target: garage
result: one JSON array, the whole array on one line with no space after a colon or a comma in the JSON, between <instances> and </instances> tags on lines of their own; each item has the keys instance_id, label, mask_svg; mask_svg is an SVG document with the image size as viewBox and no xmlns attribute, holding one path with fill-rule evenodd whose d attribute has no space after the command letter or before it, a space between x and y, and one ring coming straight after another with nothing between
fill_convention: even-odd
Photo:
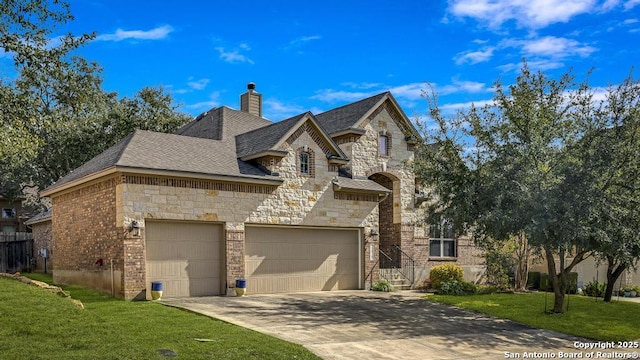
<instances>
[{"instance_id":1,"label":"garage","mask_svg":"<svg viewBox=\"0 0 640 360\"><path fill-rule=\"evenodd\" d=\"M338 229L290 227L245 226L245 269L248 291L255 293L277 293L288 292L359 289L361 274L361 255L358 229Z\"/></svg>"},{"instance_id":2,"label":"garage","mask_svg":"<svg viewBox=\"0 0 640 360\"><path fill-rule=\"evenodd\" d=\"M221 291L223 259L222 253L223 225L217 224L190 222L152 221L146 220L146 251L147 289L151 289L151 281L163 282L163 297L181 297L219 295ZM149 291L146 297L150 297Z\"/></svg>"}]
</instances>

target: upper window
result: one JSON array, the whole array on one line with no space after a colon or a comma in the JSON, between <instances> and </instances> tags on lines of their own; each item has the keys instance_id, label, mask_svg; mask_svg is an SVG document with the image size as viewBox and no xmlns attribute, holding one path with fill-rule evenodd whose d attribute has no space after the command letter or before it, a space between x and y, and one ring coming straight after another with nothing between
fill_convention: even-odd
<instances>
[{"instance_id":1,"label":"upper window","mask_svg":"<svg viewBox=\"0 0 640 360\"><path fill-rule=\"evenodd\" d=\"M378 154L381 156L390 156L391 150L391 137L385 132L381 132L378 137Z\"/></svg>"},{"instance_id":2,"label":"upper window","mask_svg":"<svg viewBox=\"0 0 640 360\"><path fill-rule=\"evenodd\" d=\"M311 177L315 177L315 159L313 150L305 146L297 150L297 171L299 175L303 175Z\"/></svg>"},{"instance_id":3,"label":"upper window","mask_svg":"<svg viewBox=\"0 0 640 360\"><path fill-rule=\"evenodd\" d=\"M9 219L15 218L16 216L15 209L8 208L4 208L3 210L2 208L2 218Z\"/></svg>"},{"instance_id":4,"label":"upper window","mask_svg":"<svg viewBox=\"0 0 640 360\"><path fill-rule=\"evenodd\" d=\"M299 170L301 174L309 174L309 154L305 152L301 152L299 156L299 163L300 165Z\"/></svg>"},{"instance_id":5,"label":"upper window","mask_svg":"<svg viewBox=\"0 0 640 360\"><path fill-rule=\"evenodd\" d=\"M430 233L429 238L430 251L429 254L430 257L456 257L456 243L453 225L449 220L444 219L438 223L429 225L429 229Z\"/></svg>"}]
</instances>

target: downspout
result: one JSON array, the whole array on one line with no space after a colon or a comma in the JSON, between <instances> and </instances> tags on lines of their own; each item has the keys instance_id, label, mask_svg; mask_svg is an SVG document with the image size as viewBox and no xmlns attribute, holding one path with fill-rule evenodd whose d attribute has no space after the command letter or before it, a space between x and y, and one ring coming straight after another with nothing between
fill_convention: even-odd
<instances>
[{"instance_id":1,"label":"downspout","mask_svg":"<svg viewBox=\"0 0 640 360\"><path fill-rule=\"evenodd\" d=\"M111 281L111 291L112 297L115 297L114 280L114 274L113 263L113 259L110 259L110 263Z\"/></svg>"}]
</instances>

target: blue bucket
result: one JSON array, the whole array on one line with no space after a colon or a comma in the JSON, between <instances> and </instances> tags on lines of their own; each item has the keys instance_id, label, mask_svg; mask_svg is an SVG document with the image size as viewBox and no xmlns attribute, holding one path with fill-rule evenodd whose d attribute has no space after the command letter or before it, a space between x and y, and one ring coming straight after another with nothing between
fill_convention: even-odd
<instances>
[{"instance_id":1,"label":"blue bucket","mask_svg":"<svg viewBox=\"0 0 640 360\"><path fill-rule=\"evenodd\" d=\"M246 288L246 280L242 279L238 279L237 278L235 287L238 288Z\"/></svg>"},{"instance_id":2,"label":"blue bucket","mask_svg":"<svg viewBox=\"0 0 640 360\"><path fill-rule=\"evenodd\" d=\"M163 287L161 282L152 282L151 285L151 290L154 291L163 291Z\"/></svg>"}]
</instances>

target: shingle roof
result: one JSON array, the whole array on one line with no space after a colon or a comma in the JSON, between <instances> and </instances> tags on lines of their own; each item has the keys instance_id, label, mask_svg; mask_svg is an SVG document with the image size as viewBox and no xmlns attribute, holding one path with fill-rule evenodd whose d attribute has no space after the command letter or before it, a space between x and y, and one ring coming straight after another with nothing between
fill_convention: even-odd
<instances>
[{"instance_id":1,"label":"shingle roof","mask_svg":"<svg viewBox=\"0 0 640 360\"><path fill-rule=\"evenodd\" d=\"M238 158L272 149L292 127L296 125L302 118L310 113L306 113L300 114L270 125L236 136L236 152Z\"/></svg>"},{"instance_id":2,"label":"shingle roof","mask_svg":"<svg viewBox=\"0 0 640 360\"><path fill-rule=\"evenodd\" d=\"M338 176L333 182L333 184L339 186L341 189L382 194L388 194L392 192L392 191L377 183L371 180L367 179L354 179Z\"/></svg>"},{"instance_id":3,"label":"shingle roof","mask_svg":"<svg viewBox=\"0 0 640 360\"><path fill-rule=\"evenodd\" d=\"M316 118L321 125L330 135L350 128L355 124L376 104L386 95L390 92L384 92L362 100L333 109L316 115Z\"/></svg>"},{"instance_id":4,"label":"shingle roof","mask_svg":"<svg viewBox=\"0 0 640 360\"><path fill-rule=\"evenodd\" d=\"M270 175L253 165L239 161L236 156L234 147L229 146L228 142L208 139L138 130L58 181L47 190L54 188L111 167L175 171L209 175L216 175L277 180L278 178Z\"/></svg>"},{"instance_id":5,"label":"shingle roof","mask_svg":"<svg viewBox=\"0 0 640 360\"><path fill-rule=\"evenodd\" d=\"M222 106L223 107L214 108L200 115L176 131L176 134L180 135L218 140L232 141L235 136L244 133L266 126L273 124L272 122L263 118L241 111Z\"/></svg>"},{"instance_id":6,"label":"shingle roof","mask_svg":"<svg viewBox=\"0 0 640 360\"><path fill-rule=\"evenodd\" d=\"M26 225L32 225L36 223L47 221L51 219L52 213L51 209L46 209L48 210L43 211L32 217L25 222Z\"/></svg>"}]
</instances>

